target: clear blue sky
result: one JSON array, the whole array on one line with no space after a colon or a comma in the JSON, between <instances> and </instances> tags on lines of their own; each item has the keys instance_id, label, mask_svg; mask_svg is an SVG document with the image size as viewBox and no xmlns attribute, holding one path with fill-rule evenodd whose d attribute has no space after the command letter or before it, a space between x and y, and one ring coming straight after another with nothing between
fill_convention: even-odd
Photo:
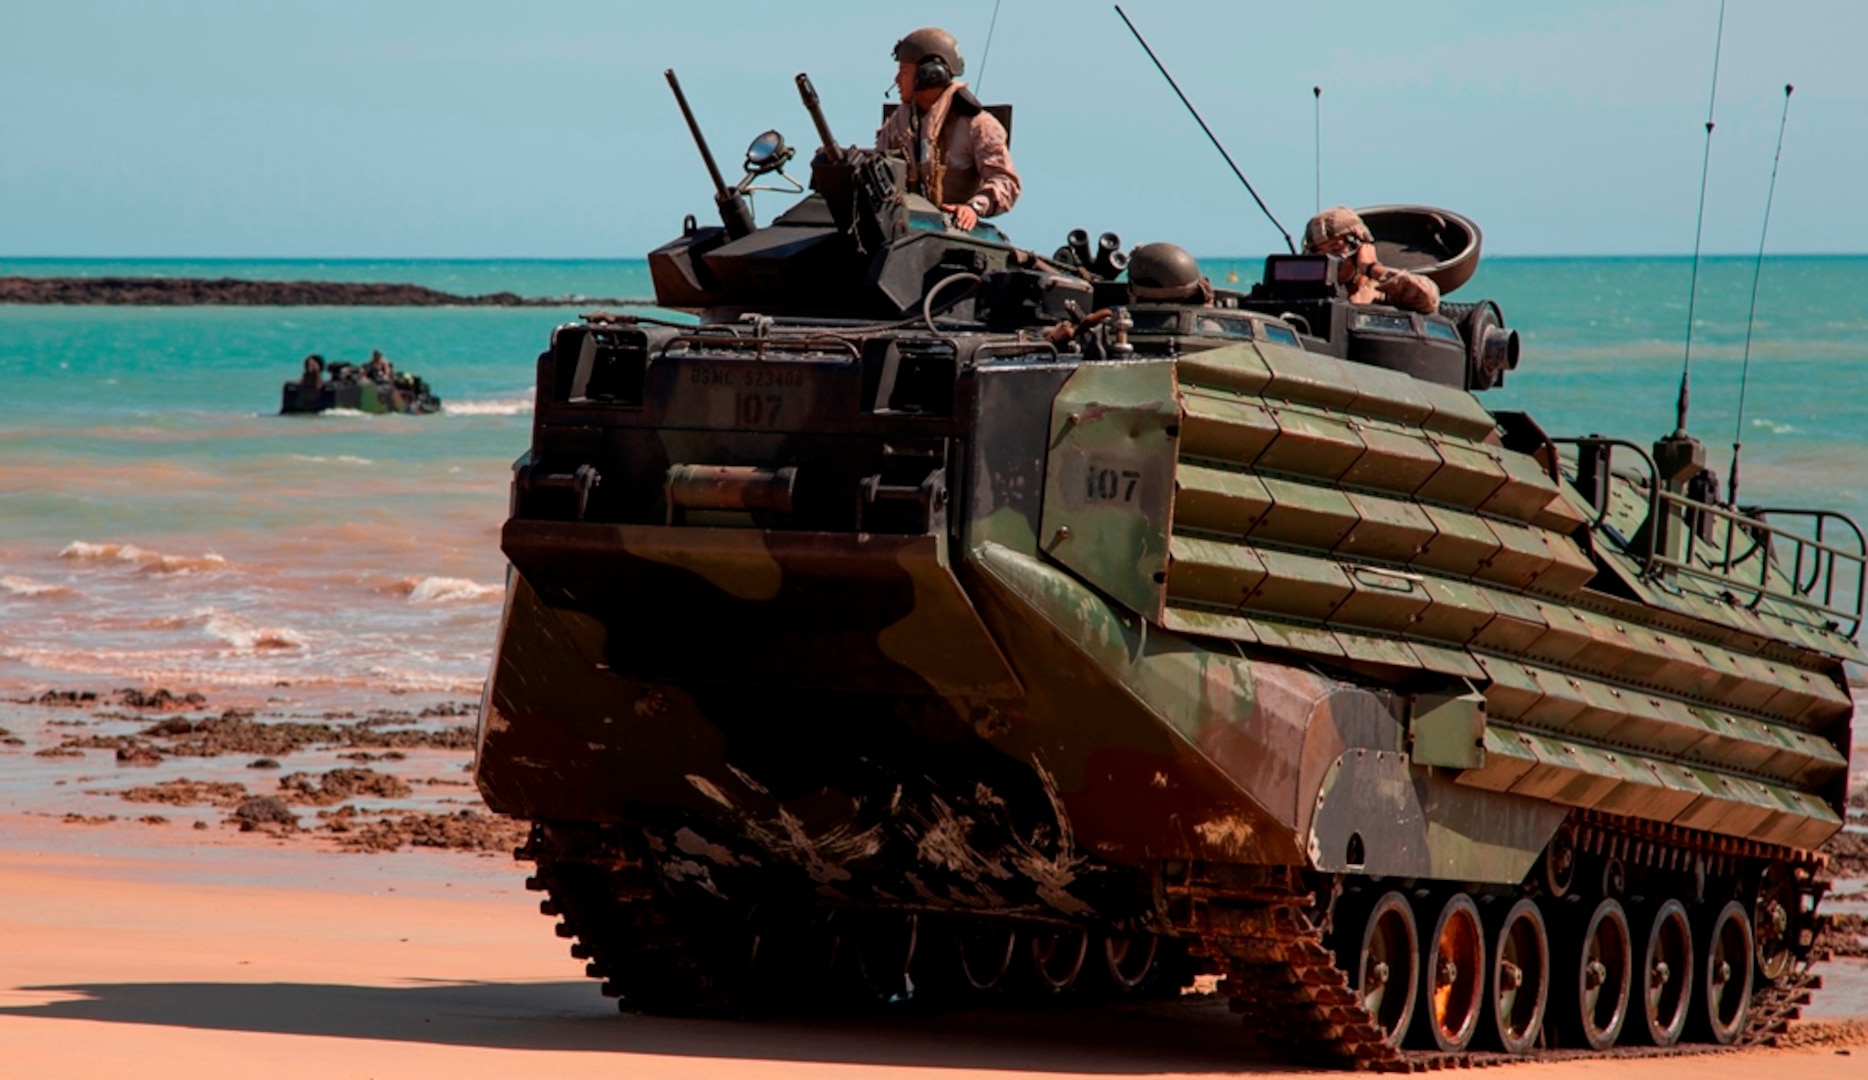
<instances>
[{"instance_id":1,"label":"clear blue sky","mask_svg":"<svg viewBox=\"0 0 1868 1080\"><path fill-rule=\"evenodd\" d=\"M1001 222L1017 242L1048 251L1071 226L1116 230L1129 242L1171 238L1202 254L1256 254L1281 244L1105 2L1003 0L989 60L980 71L993 0L916 4L830 0L765 5L736 0L491 3L474 0L5 1L0 14L0 256L634 257L676 234L682 214L712 215L707 180L660 74L674 66L724 165L760 130L775 125L802 147L814 141L790 76L811 72L841 141L869 141L893 67L889 47L907 29L934 22L956 32L985 98L1017 105L1013 152L1026 184L1021 205ZM1295 234L1314 207L1312 85L1322 85L1324 203L1420 202L1464 211L1485 229L1488 251L1509 254L1685 254L1692 245L1718 0L1336 2L1130 0L1125 6L1276 212ZM1770 233L1773 253L1868 252L1868 88L1861 75L1868 6L1855 0L1731 0L1727 13L1706 224L1707 252L1749 252L1756 247L1785 82L1797 84Z\"/></svg>"}]
</instances>

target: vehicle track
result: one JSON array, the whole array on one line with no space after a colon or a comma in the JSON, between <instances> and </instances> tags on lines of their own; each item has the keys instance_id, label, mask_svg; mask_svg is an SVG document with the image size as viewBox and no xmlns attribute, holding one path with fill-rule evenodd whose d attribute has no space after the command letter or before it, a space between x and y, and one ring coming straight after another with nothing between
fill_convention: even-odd
<instances>
[{"instance_id":1,"label":"vehicle track","mask_svg":"<svg viewBox=\"0 0 1868 1080\"><path fill-rule=\"evenodd\" d=\"M1367 1010L1328 940L1337 897L1320 897L1313 881L1297 868L1221 866L1165 884L1167 905L1193 956L1221 977L1216 991L1227 996L1248 1032L1275 1057L1298 1064L1335 1069L1411 1072L1601 1057L1642 1058L1720 1053L1774 1043L1822 984L1811 968L1824 954L1817 948L1801 948L1786 975L1753 989L1745 1029L1731 1046L1683 1042L1670 1047L1618 1045L1600 1051L1554 1045L1548 1024L1539 1045L1526 1055L1479 1049L1448 1052L1397 1047ZM526 888L547 893L539 909L559 919L557 934L574 940L570 950L625 1010L671 1015L736 1015L760 1004L747 999L759 939L746 922L715 927L660 887L653 866L616 844L614 835L567 842L540 824L516 857L537 864ZM1579 849L1606 858L1617 851L1654 865L1685 867L1718 839L1689 836L1690 845L1664 842L1645 829L1618 829L1620 819L1591 818L1575 833ZM1733 859L1791 853L1763 849L1727 852Z\"/></svg>"}]
</instances>

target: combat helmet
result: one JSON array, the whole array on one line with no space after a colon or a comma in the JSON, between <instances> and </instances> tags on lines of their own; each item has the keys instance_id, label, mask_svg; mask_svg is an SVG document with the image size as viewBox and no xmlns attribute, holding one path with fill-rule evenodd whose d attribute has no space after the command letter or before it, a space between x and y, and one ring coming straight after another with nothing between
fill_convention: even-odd
<instances>
[{"instance_id":1,"label":"combat helmet","mask_svg":"<svg viewBox=\"0 0 1868 1080\"><path fill-rule=\"evenodd\" d=\"M1197 260L1185 249L1173 243L1156 242L1137 246L1131 254L1128 265L1130 292L1135 300L1162 302L1208 302L1211 298L1211 284L1201 273Z\"/></svg>"},{"instance_id":2,"label":"combat helmet","mask_svg":"<svg viewBox=\"0 0 1868 1080\"><path fill-rule=\"evenodd\" d=\"M1314 253L1324 244L1340 236L1352 236L1365 243L1373 242L1374 237L1360 216L1353 210L1345 206L1336 206L1318 213L1308 221L1305 231L1304 248L1306 253Z\"/></svg>"},{"instance_id":3,"label":"combat helmet","mask_svg":"<svg viewBox=\"0 0 1868 1080\"><path fill-rule=\"evenodd\" d=\"M936 27L922 27L898 40L893 49L894 60L917 65L916 88L933 88L947 85L953 78L964 74L964 62L956 38L946 30Z\"/></svg>"}]
</instances>

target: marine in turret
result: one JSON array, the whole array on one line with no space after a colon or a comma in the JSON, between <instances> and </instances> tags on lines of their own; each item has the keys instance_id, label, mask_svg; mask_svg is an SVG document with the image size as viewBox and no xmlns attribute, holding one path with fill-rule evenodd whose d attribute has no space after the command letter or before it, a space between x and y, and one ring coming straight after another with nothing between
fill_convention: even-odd
<instances>
[{"instance_id":1,"label":"marine in turret","mask_svg":"<svg viewBox=\"0 0 1868 1080\"><path fill-rule=\"evenodd\" d=\"M1439 307L1440 291L1433 281L1419 274L1384 266L1378 260L1373 234L1355 211L1345 206L1337 206L1321 212L1310 219L1305 229L1304 251L1309 254L1326 254L1340 257L1339 276L1352 304L1383 303L1432 315Z\"/></svg>"},{"instance_id":2,"label":"marine in turret","mask_svg":"<svg viewBox=\"0 0 1868 1080\"><path fill-rule=\"evenodd\" d=\"M1022 187L1010 155L1007 130L958 79L965 67L955 36L937 27L924 27L898 40L893 51L898 67L895 84L903 102L878 131L876 143L878 151L899 153L907 162L910 189L937 204L954 218L959 228L969 231L981 220L1011 210Z\"/></svg>"}]
</instances>

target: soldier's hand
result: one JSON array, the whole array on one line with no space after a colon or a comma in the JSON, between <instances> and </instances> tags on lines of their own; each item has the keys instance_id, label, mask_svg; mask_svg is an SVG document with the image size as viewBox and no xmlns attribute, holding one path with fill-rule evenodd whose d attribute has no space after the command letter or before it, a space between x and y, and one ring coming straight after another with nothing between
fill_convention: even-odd
<instances>
[{"instance_id":1,"label":"soldier's hand","mask_svg":"<svg viewBox=\"0 0 1868 1080\"><path fill-rule=\"evenodd\" d=\"M972 231L978 223L978 213L970 206L965 204L942 205L942 209L952 215L958 228L963 231Z\"/></svg>"}]
</instances>

